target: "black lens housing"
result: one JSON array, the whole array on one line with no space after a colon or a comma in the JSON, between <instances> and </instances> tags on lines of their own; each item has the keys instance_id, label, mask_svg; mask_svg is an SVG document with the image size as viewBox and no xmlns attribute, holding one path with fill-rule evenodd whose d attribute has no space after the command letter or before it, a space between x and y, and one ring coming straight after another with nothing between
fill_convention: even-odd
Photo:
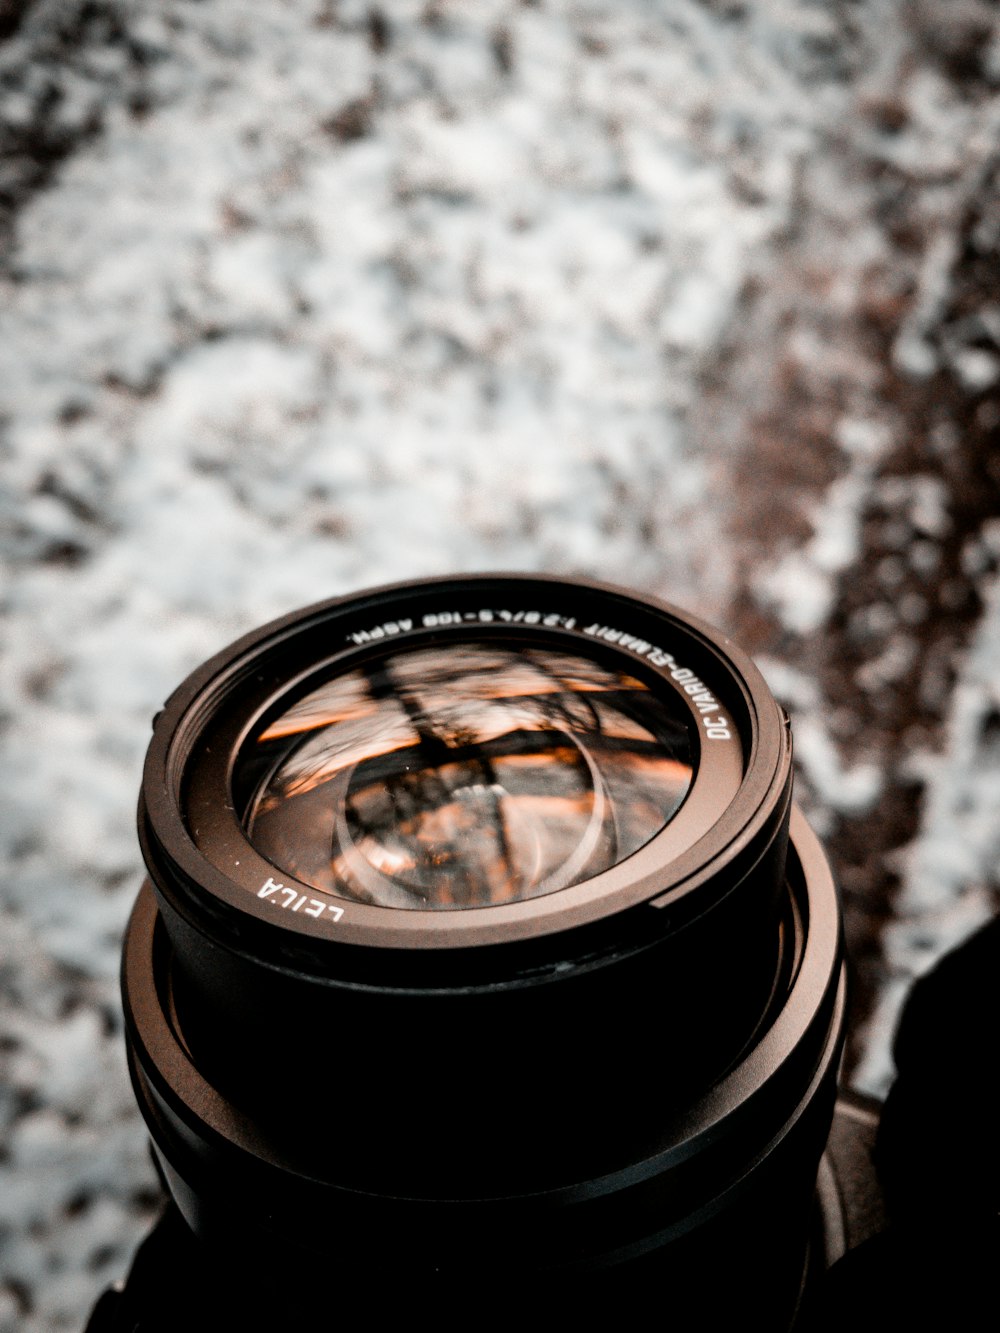
<instances>
[{"instance_id":1,"label":"black lens housing","mask_svg":"<svg viewBox=\"0 0 1000 1333\"><path fill-rule=\"evenodd\" d=\"M523 576L492 575L401 585L323 604L269 625L213 658L177 690L156 722L140 799L140 833L151 884L142 890L126 937L123 978L131 1074L166 1181L190 1228L249 1274L244 1238L275 1246L297 1238L296 1295L306 1308L323 1299L322 1257L331 1247L355 1284L391 1270L418 1288L445 1294L494 1289L514 1301L544 1291L559 1301L670 1283L678 1298L708 1284L702 1300L721 1317L729 1301L766 1306L769 1327L785 1327L795 1307L806 1260L816 1166L830 1125L844 1021L843 961L837 896L821 848L792 804L789 725L751 662L725 638L682 611L605 586ZM533 644L618 662L689 710L698 755L693 784L676 817L633 855L583 883L523 901L452 911L401 910L338 899L297 881L261 857L244 829L238 758L263 721L314 684L394 645L493 641Z\"/></svg>"}]
</instances>

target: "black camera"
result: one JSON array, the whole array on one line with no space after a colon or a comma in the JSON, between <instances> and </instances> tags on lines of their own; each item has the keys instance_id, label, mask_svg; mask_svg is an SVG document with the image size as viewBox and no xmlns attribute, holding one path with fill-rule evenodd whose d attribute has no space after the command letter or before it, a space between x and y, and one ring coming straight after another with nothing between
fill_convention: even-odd
<instances>
[{"instance_id":1,"label":"black camera","mask_svg":"<svg viewBox=\"0 0 1000 1333\"><path fill-rule=\"evenodd\" d=\"M872 1166L877 1108L836 1091L847 1005L838 895L820 845L793 804L790 724L752 663L722 635L674 608L596 584L494 574L401 585L311 607L238 641L189 677L155 721L138 814L148 876L128 927L122 971L130 1074L170 1202L121 1291L107 1292L91 1316L90 1331L334 1327L349 1308L378 1323L423 1309L444 1328L613 1311L619 1326L717 1329L738 1318L775 1332L826 1316L821 1275L884 1228L883 1192Z\"/></svg>"}]
</instances>

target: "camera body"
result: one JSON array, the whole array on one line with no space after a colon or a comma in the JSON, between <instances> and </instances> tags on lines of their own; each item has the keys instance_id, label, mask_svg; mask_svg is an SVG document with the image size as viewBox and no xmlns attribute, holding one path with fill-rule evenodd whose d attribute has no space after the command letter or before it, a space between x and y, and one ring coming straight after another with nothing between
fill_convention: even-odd
<instances>
[{"instance_id":1,"label":"camera body","mask_svg":"<svg viewBox=\"0 0 1000 1333\"><path fill-rule=\"evenodd\" d=\"M176 691L155 723L140 799L140 837L149 874L127 931L122 973L131 1077L172 1204L141 1250L124 1291L105 1294L89 1331L246 1326L325 1327L345 1300L385 1319L424 1306L447 1328L478 1319L608 1311L627 1325L660 1308L674 1329L716 1327L747 1314L776 1332L813 1317L822 1272L882 1229L885 1209L873 1161L877 1108L835 1088L846 1018L845 970L837 893L821 847L791 802L791 728L753 665L722 635L676 609L602 585L493 574L398 586L311 607L248 636L211 660ZM203 1277L212 1295L194 1304L176 1273Z\"/></svg>"}]
</instances>

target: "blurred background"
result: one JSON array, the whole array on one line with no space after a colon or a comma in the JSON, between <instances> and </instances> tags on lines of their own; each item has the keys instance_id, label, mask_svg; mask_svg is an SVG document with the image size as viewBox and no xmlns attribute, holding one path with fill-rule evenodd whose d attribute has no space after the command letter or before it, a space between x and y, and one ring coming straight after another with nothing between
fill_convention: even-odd
<instances>
[{"instance_id":1,"label":"blurred background","mask_svg":"<svg viewBox=\"0 0 1000 1333\"><path fill-rule=\"evenodd\" d=\"M1000 197L1000 12L985 0L535 0L3 0L0 4L0 430L3 482L0 1014L0 1330L78 1330L98 1290L121 1273L155 1206L155 1183L125 1074L116 975L121 931L142 874L132 819L151 716L188 670L244 630L292 607L387 580L491 567L588 575L652 592L718 623L750 650L795 721L799 794L838 868L854 961L854 1020L845 1077L876 1094L891 1080L891 1024L911 980L997 908L1000 838Z\"/></svg>"}]
</instances>

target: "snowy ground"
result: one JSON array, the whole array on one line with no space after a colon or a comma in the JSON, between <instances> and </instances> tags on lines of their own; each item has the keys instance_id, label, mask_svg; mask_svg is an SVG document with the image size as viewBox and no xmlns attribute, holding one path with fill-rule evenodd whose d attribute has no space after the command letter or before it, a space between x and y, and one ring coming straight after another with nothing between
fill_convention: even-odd
<instances>
[{"instance_id":1,"label":"snowy ground","mask_svg":"<svg viewBox=\"0 0 1000 1333\"><path fill-rule=\"evenodd\" d=\"M859 1086L885 1088L892 1017L911 977L997 907L1000 836L1000 449L1000 154L1000 19L986 0L861 0L853 5L802 0L366 4L295 0L10 0L0 11L0 206L5 210L0 288L0 425L3 466L3 741L0 1236L0 1331L78 1329L97 1290L121 1272L152 1205L152 1178L123 1069L116 972L120 933L140 876L132 814L150 717L185 672L237 633L298 604L398 577L497 567L587 574L653 591L723 624L753 651L794 718L801 792L839 867L857 970L857 1019L848 1068Z\"/></svg>"}]
</instances>

